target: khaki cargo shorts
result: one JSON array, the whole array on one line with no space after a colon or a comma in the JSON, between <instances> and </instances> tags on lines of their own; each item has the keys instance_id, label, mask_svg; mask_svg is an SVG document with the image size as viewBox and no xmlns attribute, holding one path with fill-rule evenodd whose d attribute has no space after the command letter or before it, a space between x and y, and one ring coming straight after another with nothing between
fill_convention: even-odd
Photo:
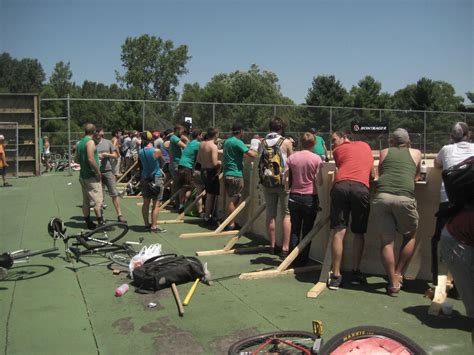
<instances>
[{"instance_id":1,"label":"khaki cargo shorts","mask_svg":"<svg viewBox=\"0 0 474 355\"><path fill-rule=\"evenodd\" d=\"M244 186L244 178L242 177L229 176L225 176L224 183L225 187L225 191L227 192L228 197L233 198L239 197L240 199Z\"/></svg>"},{"instance_id":2,"label":"khaki cargo shorts","mask_svg":"<svg viewBox=\"0 0 474 355\"><path fill-rule=\"evenodd\" d=\"M91 206L101 206L103 202L103 193L102 186L101 182L98 182L96 178L92 177L93 178L84 179L80 178L79 180L81 185L83 198L83 207L89 208Z\"/></svg>"},{"instance_id":3,"label":"khaki cargo shorts","mask_svg":"<svg viewBox=\"0 0 474 355\"><path fill-rule=\"evenodd\" d=\"M415 199L403 196L399 196L386 193L378 193L372 201L372 223L376 224L375 229L381 236L391 236L397 233L404 235L417 230L419 217L417 210L417 204Z\"/></svg>"},{"instance_id":4,"label":"khaki cargo shorts","mask_svg":"<svg viewBox=\"0 0 474 355\"><path fill-rule=\"evenodd\" d=\"M266 206L266 213L267 217L273 218L277 217L278 210L278 206L280 203L280 210L282 216L291 215L288 207L288 203L289 193L285 190L283 186L279 187L271 187L273 188L264 187L263 190Z\"/></svg>"}]
</instances>

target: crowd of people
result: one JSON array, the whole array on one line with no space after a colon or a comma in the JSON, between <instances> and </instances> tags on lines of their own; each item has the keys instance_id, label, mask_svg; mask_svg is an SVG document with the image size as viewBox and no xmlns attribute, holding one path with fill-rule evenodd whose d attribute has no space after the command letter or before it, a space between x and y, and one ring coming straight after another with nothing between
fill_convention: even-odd
<instances>
[{"instance_id":1,"label":"crowd of people","mask_svg":"<svg viewBox=\"0 0 474 355\"><path fill-rule=\"evenodd\" d=\"M140 183L143 200L142 214L145 227L152 232L166 232L157 223L160 204L167 182L171 182L171 195L175 195L174 208L182 213L198 183L208 192L200 212L205 224L212 225L219 223L215 210L216 200L220 193L220 178L224 179L224 189L227 196L225 209L227 217L238 207L244 187L244 159L257 157L259 177L266 205L266 230L272 253L285 258L313 227L319 210L318 190L323 182L322 167L329 158L325 143L313 128L299 138L299 150L295 149L294 139L285 136L285 121L277 116L270 120L268 134L263 137L254 137L248 146L243 142L244 128L240 122L235 122L230 136L218 147L219 131L211 127L205 131L180 124L163 132L124 132L114 129L112 141L104 139L103 130L89 123L85 127L85 136L76 146L76 157L81 166L80 179L83 190L83 212L88 228L95 228L89 213L92 204L99 224L104 224L102 184L106 186L115 207L118 220L124 222L115 182L116 175L128 169L138 159L141 168ZM389 147L380 151L378 171L374 167L373 153L369 145L362 141L351 141L349 133L338 131L331 134L332 153L336 168L330 195L330 215L332 263L328 281L328 289L337 290L342 284L343 243L348 228L353 235L351 284L366 284L366 277L360 270L370 212L380 241L381 260L388 277L387 295L397 296L403 284L403 273L414 252L415 240L419 218L415 196L415 181L419 179L422 156L420 151L411 147L410 136L405 129L399 128L391 133ZM441 237L442 256L449 264L471 318L474 314L474 278L472 274L474 236L473 208L465 209L450 221L438 220L437 235ZM435 167L446 169L474 154L474 144L470 143L469 128L464 122L457 122L453 128L451 136L452 143L443 147L435 160ZM310 244L299 255L292 265L299 266L309 263ZM278 211L282 218L282 243L278 246L276 240L276 224ZM395 257L394 242L398 233L404 238L399 253ZM442 186L440 209L446 208L448 202ZM370 199L369 188L376 177L374 198ZM226 230L240 229L233 219L227 226ZM454 251L462 246L464 253L462 258Z\"/></svg>"}]
</instances>

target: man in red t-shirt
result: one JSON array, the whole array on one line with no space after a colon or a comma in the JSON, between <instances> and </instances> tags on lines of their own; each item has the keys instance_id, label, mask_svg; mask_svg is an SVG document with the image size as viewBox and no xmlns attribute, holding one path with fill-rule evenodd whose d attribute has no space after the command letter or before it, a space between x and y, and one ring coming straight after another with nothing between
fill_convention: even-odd
<instances>
[{"instance_id":1,"label":"man in red t-shirt","mask_svg":"<svg viewBox=\"0 0 474 355\"><path fill-rule=\"evenodd\" d=\"M364 236L366 232L370 207L369 194L369 182L372 175L373 178L373 158L371 148L367 143L360 141L350 141L347 135L341 132L334 132L330 140L334 147L333 154L337 169L335 180L331 193L331 202L330 215L332 234L332 268L328 280L328 287L333 290L337 290L340 286L342 281L341 268L343 249L343 242L349 222L349 215L351 219L350 227L354 236L353 245L352 275L351 284L358 284L367 283L360 271L360 264L364 247Z\"/></svg>"}]
</instances>

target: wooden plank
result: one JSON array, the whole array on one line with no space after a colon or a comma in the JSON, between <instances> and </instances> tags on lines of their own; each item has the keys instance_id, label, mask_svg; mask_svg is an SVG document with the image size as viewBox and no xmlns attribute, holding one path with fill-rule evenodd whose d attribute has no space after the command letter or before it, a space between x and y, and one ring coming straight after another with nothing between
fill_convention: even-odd
<instances>
[{"instance_id":1,"label":"wooden plank","mask_svg":"<svg viewBox=\"0 0 474 355\"><path fill-rule=\"evenodd\" d=\"M325 290L327 286L326 282L318 282L308 291L307 296L309 298L316 298Z\"/></svg>"},{"instance_id":2,"label":"wooden plank","mask_svg":"<svg viewBox=\"0 0 474 355\"><path fill-rule=\"evenodd\" d=\"M237 242L243 234L247 232L251 227L254 222L261 214L266 208L266 204L264 203L263 203L247 222L244 225L239 231L237 235L228 242L224 248L224 250L228 250L232 249Z\"/></svg>"},{"instance_id":3,"label":"wooden plank","mask_svg":"<svg viewBox=\"0 0 474 355\"><path fill-rule=\"evenodd\" d=\"M117 183L121 182L124 177L128 175L128 173L129 173L138 165L138 161L135 161L133 165L117 180Z\"/></svg>"},{"instance_id":4,"label":"wooden plank","mask_svg":"<svg viewBox=\"0 0 474 355\"><path fill-rule=\"evenodd\" d=\"M190 238L201 237L217 237L224 236L235 235L239 232L237 230L233 230L231 231L224 231L219 233L213 232L209 232L191 233L187 233L179 235L179 238L190 239Z\"/></svg>"},{"instance_id":5,"label":"wooden plank","mask_svg":"<svg viewBox=\"0 0 474 355\"><path fill-rule=\"evenodd\" d=\"M32 109L20 108L0 108L0 113L3 114L29 114L34 113L34 110Z\"/></svg>"},{"instance_id":6,"label":"wooden plank","mask_svg":"<svg viewBox=\"0 0 474 355\"><path fill-rule=\"evenodd\" d=\"M217 250L201 251L196 252L197 257L198 256L209 256L218 255L233 254L242 253L240 252L246 253L250 253L263 251L267 251L269 248L269 246L258 246L256 247L249 247L238 249L232 249L228 250L222 249Z\"/></svg>"},{"instance_id":7,"label":"wooden plank","mask_svg":"<svg viewBox=\"0 0 474 355\"><path fill-rule=\"evenodd\" d=\"M185 214L192 210L197 203L205 194L205 190L202 190L191 204L188 206L186 208L182 213L178 215L176 219L172 220L158 220L157 223L160 224L176 224L183 223L184 221Z\"/></svg>"},{"instance_id":8,"label":"wooden plank","mask_svg":"<svg viewBox=\"0 0 474 355\"><path fill-rule=\"evenodd\" d=\"M295 260L300 253L312 240L323 228L329 221L329 217L325 217L318 222L316 224L310 232L306 235L289 255L285 259L277 268L278 271L282 271L286 270L289 265Z\"/></svg>"},{"instance_id":9,"label":"wooden plank","mask_svg":"<svg viewBox=\"0 0 474 355\"><path fill-rule=\"evenodd\" d=\"M273 270L258 271L256 272L244 273L239 276L239 279L244 280L251 280L265 278L269 278L281 276L286 275L301 273L315 271L319 270L322 266L318 264L319 265L314 265L296 268L287 269L283 271Z\"/></svg>"},{"instance_id":10,"label":"wooden plank","mask_svg":"<svg viewBox=\"0 0 474 355\"><path fill-rule=\"evenodd\" d=\"M240 203L237 207L221 224L216 230L215 232L217 233L222 232L227 225L244 209L246 205L248 205L251 201L251 196L248 196L244 201Z\"/></svg>"},{"instance_id":11,"label":"wooden plank","mask_svg":"<svg viewBox=\"0 0 474 355\"><path fill-rule=\"evenodd\" d=\"M435 289L435 292L434 297L430 306L428 310L428 314L437 316L440 312L442 303L444 303L447 297L446 287L447 281L447 275L438 275L438 284Z\"/></svg>"}]
</instances>

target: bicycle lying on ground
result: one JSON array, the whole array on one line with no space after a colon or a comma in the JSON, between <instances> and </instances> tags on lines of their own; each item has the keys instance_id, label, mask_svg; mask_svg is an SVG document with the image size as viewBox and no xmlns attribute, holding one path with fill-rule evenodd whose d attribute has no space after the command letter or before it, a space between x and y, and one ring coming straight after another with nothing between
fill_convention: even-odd
<instances>
[{"instance_id":1,"label":"bicycle lying on ground","mask_svg":"<svg viewBox=\"0 0 474 355\"><path fill-rule=\"evenodd\" d=\"M67 235L67 230L63 222L60 218L56 217L50 220L48 224L48 233L54 239L54 243L59 239L63 240L65 247L65 253L66 261L70 262L72 260L79 261L90 264L81 257L91 255L98 255L106 258L118 265L128 268L131 258L137 254L133 246L141 244L144 238L140 237L139 242L126 241L122 243L118 243L127 233L129 229L127 223L116 222L108 223L98 227L92 231L82 232L71 236Z\"/></svg>"},{"instance_id":2,"label":"bicycle lying on ground","mask_svg":"<svg viewBox=\"0 0 474 355\"><path fill-rule=\"evenodd\" d=\"M30 257L57 251L58 248L54 247L52 248L36 251L32 251L25 249L23 249L11 252L6 252L0 255L0 280L6 279L8 275L8 269L13 268L14 264L21 263L29 262Z\"/></svg>"},{"instance_id":3,"label":"bicycle lying on ground","mask_svg":"<svg viewBox=\"0 0 474 355\"><path fill-rule=\"evenodd\" d=\"M302 331L284 331L261 334L237 341L236 343L232 344L228 351L228 355L273 354L310 354L326 355L331 354L335 355L350 354L392 354L390 353L419 355L427 354L424 350L412 340L402 334L387 328L376 326L361 326L348 329L337 334L325 343L322 340L322 323L318 321L313 321L313 333Z\"/></svg>"}]
</instances>

